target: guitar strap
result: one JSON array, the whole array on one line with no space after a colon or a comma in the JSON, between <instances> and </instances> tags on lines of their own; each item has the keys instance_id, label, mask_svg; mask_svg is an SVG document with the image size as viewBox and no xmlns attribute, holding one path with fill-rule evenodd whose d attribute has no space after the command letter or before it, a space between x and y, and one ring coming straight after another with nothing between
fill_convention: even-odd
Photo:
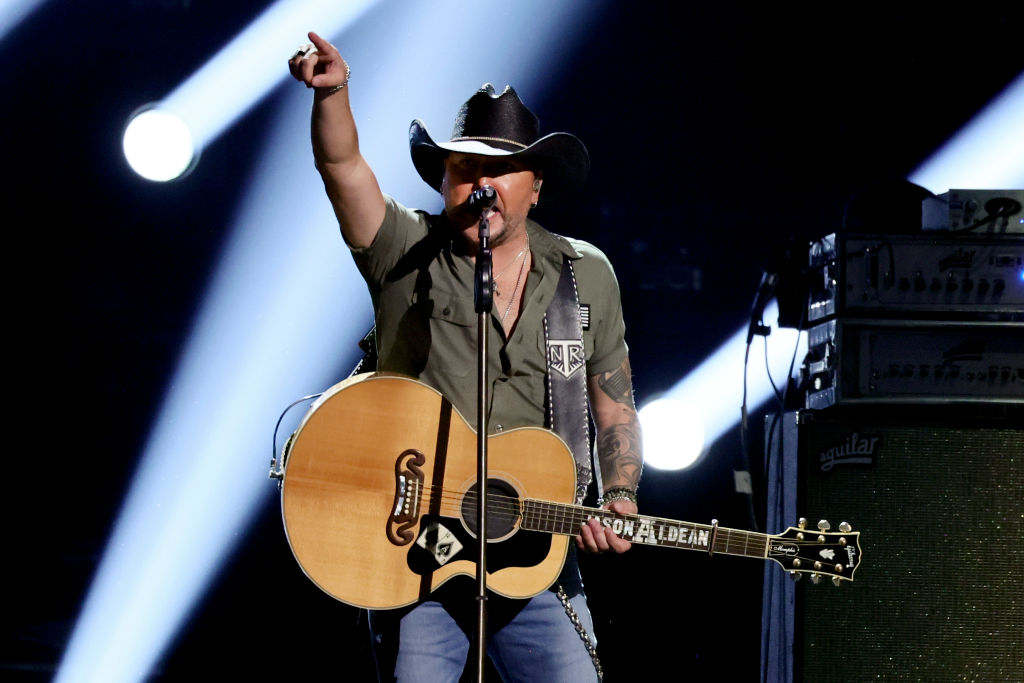
<instances>
[{"instance_id":1,"label":"guitar strap","mask_svg":"<svg viewBox=\"0 0 1024 683\"><path fill-rule=\"evenodd\" d=\"M586 381L586 363L583 330L584 324L589 324L589 309L580 305L573 268L569 258L565 256L555 295L545 314L544 325L547 358L548 410L549 427L568 444L575 460L577 472L576 504L580 505L585 497L594 470L590 440L590 415ZM557 594L569 618L583 642L593 662L599 682L603 680L603 670L594 644L571 604L562 585L558 585ZM603 495L600 473L596 480L598 498Z\"/></svg>"},{"instance_id":2,"label":"guitar strap","mask_svg":"<svg viewBox=\"0 0 1024 683\"><path fill-rule=\"evenodd\" d=\"M358 344L359 348L363 351L364 355L350 373L350 377L361 373L377 371L378 357L376 345L376 326L374 324Z\"/></svg>"},{"instance_id":3,"label":"guitar strap","mask_svg":"<svg viewBox=\"0 0 1024 683\"><path fill-rule=\"evenodd\" d=\"M586 383L586 362L583 338L583 322L574 273L570 259L565 257L555 295L545 314L544 326L547 360L548 427L561 437L570 448L576 463L577 477L576 504L581 504L592 477L593 468L590 441L589 406ZM598 496L602 495L600 477L597 477Z\"/></svg>"}]
</instances>

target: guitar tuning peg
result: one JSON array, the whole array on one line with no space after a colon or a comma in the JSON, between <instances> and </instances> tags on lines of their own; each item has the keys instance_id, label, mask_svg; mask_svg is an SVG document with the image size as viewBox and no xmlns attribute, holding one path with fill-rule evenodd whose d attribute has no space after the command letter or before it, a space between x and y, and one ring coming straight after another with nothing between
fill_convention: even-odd
<instances>
[{"instance_id":1,"label":"guitar tuning peg","mask_svg":"<svg viewBox=\"0 0 1024 683\"><path fill-rule=\"evenodd\" d=\"M833 584L838 587L842 585L842 579L838 576L833 576L832 579Z\"/></svg>"},{"instance_id":2,"label":"guitar tuning peg","mask_svg":"<svg viewBox=\"0 0 1024 683\"><path fill-rule=\"evenodd\" d=\"M849 523L844 521L839 526L840 531L844 533L848 533L852 531L852 527Z\"/></svg>"},{"instance_id":3,"label":"guitar tuning peg","mask_svg":"<svg viewBox=\"0 0 1024 683\"><path fill-rule=\"evenodd\" d=\"M805 529L808 521L806 518L802 517L798 519L798 528L803 529Z\"/></svg>"},{"instance_id":4,"label":"guitar tuning peg","mask_svg":"<svg viewBox=\"0 0 1024 683\"><path fill-rule=\"evenodd\" d=\"M802 576L802 572L793 571L789 572L789 573L791 577L794 582L801 580Z\"/></svg>"},{"instance_id":5,"label":"guitar tuning peg","mask_svg":"<svg viewBox=\"0 0 1024 683\"><path fill-rule=\"evenodd\" d=\"M820 520L817 525L819 530L823 532L827 532L831 527L830 523L826 520Z\"/></svg>"},{"instance_id":6,"label":"guitar tuning peg","mask_svg":"<svg viewBox=\"0 0 1024 683\"><path fill-rule=\"evenodd\" d=\"M821 575L816 573L811 573L810 578L811 582L816 585L820 584L821 580Z\"/></svg>"}]
</instances>

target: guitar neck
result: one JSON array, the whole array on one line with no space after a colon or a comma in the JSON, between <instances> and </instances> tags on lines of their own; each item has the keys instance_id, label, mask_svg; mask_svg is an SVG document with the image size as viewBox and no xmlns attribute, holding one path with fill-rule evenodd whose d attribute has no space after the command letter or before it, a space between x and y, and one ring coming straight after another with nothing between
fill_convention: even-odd
<instances>
[{"instance_id":1,"label":"guitar neck","mask_svg":"<svg viewBox=\"0 0 1024 683\"><path fill-rule=\"evenodd\" d=\"M639 515L622 515L603 509L526 499L522 503L522 529L565 535L576 535L584 523L593 518L600 520L602 524L611 528L622 538L638 544L703 551L710 553L762 558L767 558L771 537L766 534Z\"/></svg>"}]
</instances>

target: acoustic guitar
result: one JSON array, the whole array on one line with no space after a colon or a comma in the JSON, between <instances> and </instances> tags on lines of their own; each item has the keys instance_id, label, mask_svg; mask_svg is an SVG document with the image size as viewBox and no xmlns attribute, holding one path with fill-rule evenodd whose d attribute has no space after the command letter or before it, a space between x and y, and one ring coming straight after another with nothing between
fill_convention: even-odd
<instances>
[{"instance_id":1,"label":"acoustic guitar","mask_svg":"<svg viewBox=\"0 0 1024 683\"><path fill-rule=\"evenodd\" d=\"M321 590L350 605L375 609L397 608L419 601L455 575L476 575L476 432L441 393L409 377L366 373L346 379L325 392L310 409L286 447L282 489L282 510L287 540L302 570ZM573 504L576 487L576 466L567 445L551 431L533 427L512 429L488 438L487 583L490 590L507 597L526 598L542 592L558 578L571 540L584 522L595 517L632 543L774 560L791 572L811 574L814 580L829 575L836 584L852 580L861 559L859 535L844 524L839 532L790 528L778 536L638 515L623 515Z\"/></svg>"}]
</instances>

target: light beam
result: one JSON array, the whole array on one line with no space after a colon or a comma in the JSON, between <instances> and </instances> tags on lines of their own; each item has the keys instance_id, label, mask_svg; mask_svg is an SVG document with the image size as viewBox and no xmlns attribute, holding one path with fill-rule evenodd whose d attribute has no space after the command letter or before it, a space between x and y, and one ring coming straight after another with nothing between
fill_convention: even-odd
<instances>
[{"instance_id":1,"label":"light beam","mask_svg":"<svg viewBox=\"0 0 1024 683\"><path fill-rule=\"evenodd\" d=\"M746 345L747 326L738 330L710 356L662 396L639 410L644 437L644 460L654 468L672 470L685 468L695 464L711 444L732 427L740 418L743 399L743 363ZM748 407L753 409L775 394L775 390L765 369L764 360L767 343L768 370L775 382L784 385L795 353L798 360L804 356L806 340L797 331L773 325L769 337L754 336L750 356L751 360L748 375ZM764 321L778 320L777 304L773 301L765 308ZM676 438L648 440L648 431L655 434L675 433ZM698 429L702 433L703 439L694 438ZM687 432L687 425L698 424Z\"/></svg>"},{"instance_id":2,"label":"light beam","mask_svg":"<svg viewBox=\"0 0 1024 683\"><path fill-rule=\"evenodd\" d=\"M147 676L249 523L259 504L273 497L274 488L267 478L267 444L278 412L295 397L321 390L341 378L356 359L355 344L371 323L369 298L342 241L309 151L309 98L298 84L281 94L278 122L265 145L265 153L236 218L221 261L199 309L191 334L166 394L57 676L57 681L138 681ZM557 63L549 48L554 44L566 54L595 11L594 3L559 3L531 0L509 9L503 3L484 4L460 22L459 35L488 35L487 42L446 39L454 31L449 17L466 15L461 2L401 4L400 12L371 12L336 41L354 67L351 95L360 127L360 145L385 189L408 204L433 209L438 197L416 175L409 158L406 129L415 116L445 135L459 104L486 80L514 83L527 102L536 102ZM286 73L285 61L310 28L323 28L328 11L283 43L260 45L258 51L272 52L275 79ZM220 124L206 123L192 130L207 141ZM489 30L501 16L504 40ZM210 106L238 106L238 102L215 99Z\"/></svg>"},{"instance_id":3,"label":"light beam","mask_svg":"<svg viewBox=\"0 0 1024 683\"><path fill-rule=\"evenodd\" d=\"M939 194L951 189L1024 189L1024 90L1024 74L1021 74L954 136L911 174L908 179L912 182Z\"/></svg>"},{"instance_id":4,"label":"light beam","mask_svg":"<svg viewBox=\"0 0 1024 683\"><path fill-rule=\"evenodd\" d=\"M7 34L16 27L29 15L45 2L45 0L0 0L0 40L6 37Z\"/></svg>"}]
</instances>

